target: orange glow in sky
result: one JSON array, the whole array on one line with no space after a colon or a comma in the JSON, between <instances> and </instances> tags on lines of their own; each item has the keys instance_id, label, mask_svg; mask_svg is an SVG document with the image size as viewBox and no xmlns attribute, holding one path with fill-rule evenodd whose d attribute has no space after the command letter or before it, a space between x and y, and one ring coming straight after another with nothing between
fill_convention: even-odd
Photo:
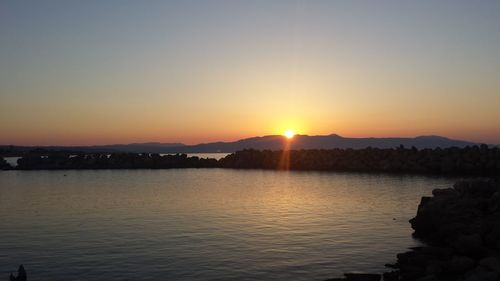
<instances>
[{"instance_id":1,"label":"orange glow in sky","mask_svg":"<svg viewBox=\"0 0 500 281\"><path fill-rule=\"evenodd\" d=\"M479 5L471 1L417 1L400 3L395 1L324 1L228 1L201 1L194 5L188 1L123 1L119 9L101 1L82 1L75 5L61 5L56 1L34 1L28 5L20 1L4 1L0 18L0 137L0 145L83 145L146 142L181 142L187 144L220 141L233 141L254 136L281 135L289 128L306 135L328 135L333 133L348 137L413 137L421 135L438 135L471 141L500 144L500 80L498 76L500 65L499 47L500 5L498 1L487 1ZM464 17L464 11L473 11Z\"/></svg>"}]
</instances>

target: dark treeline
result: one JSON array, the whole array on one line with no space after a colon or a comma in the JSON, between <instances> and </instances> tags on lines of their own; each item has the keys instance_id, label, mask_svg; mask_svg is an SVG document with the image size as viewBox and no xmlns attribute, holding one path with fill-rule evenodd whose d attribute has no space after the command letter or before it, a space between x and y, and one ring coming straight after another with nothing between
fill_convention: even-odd
<instances>
[{"instance_id":1,"label":"dark treeline","mask_svg":"<svg viewBox=\"0 0 500 281\"><path fill-rule=\"evenodd\" d=\"M39 151L28 153L22 158L18 160L18 166L13 168L9 166L0 157L0 169L34 170L41 169L131 169L202 168L270 169L370 172L399 173L443 174L478 175L500 175L500 148L483 145L462 148L428 149L405 148L383 149L371 148L359 149L297 150L285 151L255 150L251 149L239 151L229 155L219 160L190 157L184 154L171 155L122 153L102 154L97 153L72 155L66 152L50 153L44 155Z\"/></svg>"},{"instance_id":2,"label":"dark treeline","mask_svg":"<svg viewBox=\"0 0 500 281\"><path fill-rule=\"evenodd\" d=\"M430 149L403 148L387 149L368 148L356 150L352 149L335 149L323 150L271 151L244 150L229 155L218 162L221 167L230 168L252 169L256 168L263 169L317 170L326 171L386 172L391 173L453 174L470 175L500 175L500 149L483 145L462 148Z\"/></svg>"},{"instance_id":3,"label":"dark treeline","mask_svg":"<svg viewBox=\"0 0 500 281\"><path fill-rule=\"evenodd\" d=\"M42 169L46 170L69 169L157 169L180 168L196 168L217 167L217 160L201 158L195 156L189 157L185 154L168 155L150 154L119 153L111 154L90 154L72 155L64 153L58 153L45 156L34 154L27 155L18 160L18 165L14 169L25 170L37 170Z\"/></svg>"}]
</instances>

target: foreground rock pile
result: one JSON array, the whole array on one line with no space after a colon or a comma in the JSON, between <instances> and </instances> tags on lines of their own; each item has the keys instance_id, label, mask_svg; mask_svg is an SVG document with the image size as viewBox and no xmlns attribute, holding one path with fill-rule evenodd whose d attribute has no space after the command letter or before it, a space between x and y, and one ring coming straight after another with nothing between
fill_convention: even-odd
<instances>
[{"instance_id":1,"label":"foreground rock pile","mask_svg":"<svg viewBox=\"0 0 500 281\"><path fill-rule=\"evenodd\" d=\"M414 236L427 244L426 246L413 248L407 252L398 254L396 264L386 266L394 269L381 275L377 274L345 274L345 278L333 278L326 281L377 281L382 279L388 281L500 281L500 180L475 180L473 181L462 181L455 184L453 188L433 190L433 197L423 197L418 208L416 217L410 220L411 226L415 231Z\"/></svg>"},{"instance_id":2,"label":"foreground rock pile","mask_svg":"<svg viewBox=\"0 0 500 281\"><path fill-rule=\"evenodd\" d=\"M500 280L500 182L493 180L483 181L464 181L456 183L453 188L443 189L435 189L432 197L423 197L419 206L416 217L410 220L412 227L415 231L414 235L428 244L429 246L415 248L409 252L398 254L398 262L393 266L396 270L384 274L384 280L408 280L431 281L437 280L490 281Z\"/></svg>"}]
</instances>

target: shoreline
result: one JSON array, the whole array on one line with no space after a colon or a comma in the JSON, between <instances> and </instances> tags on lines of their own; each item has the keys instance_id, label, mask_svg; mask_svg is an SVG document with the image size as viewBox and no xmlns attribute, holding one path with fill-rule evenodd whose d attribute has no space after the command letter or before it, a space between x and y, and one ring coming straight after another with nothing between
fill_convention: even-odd
<instances>
[{"instance_id":1,"label":"shoreline","mask_svg":"<svg viewBox=\"0 0 500 281\"><path fill-rule=\"evenodd\" d=\"M423 242L424 246L411 248L409 252L397 253L397 263L385 265L392 269L381 274L361 273L346 273L345 277L327 279L323 281L378 281L382 279L386 281L445 281L452 280L475 281L495 281L500 279L500 180L496 179L488 180L469 180L456 182L453 187L444 189L434 189L432 197L423 196L419 205L416 216L409 221L414 231L413 237Z\"/></svg>"}]
</instances>

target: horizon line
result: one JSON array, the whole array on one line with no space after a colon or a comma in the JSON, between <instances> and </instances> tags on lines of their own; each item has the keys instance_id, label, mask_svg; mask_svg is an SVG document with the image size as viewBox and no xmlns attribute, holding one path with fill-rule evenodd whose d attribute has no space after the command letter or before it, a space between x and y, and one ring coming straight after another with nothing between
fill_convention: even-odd
<instances>
[{"instance_id":1,"label":"horizon line","mask_svg":"<svg viewBox=\"0 0 500 281\"><path fill-rule=\"evenodd\" d=\"M219 141L201 142L189 144L181 142L172 142L150 141L141 142L119 143L95 144L84 144L80 145L70 144L61 145L57 144L40 145L36 144L25 145L11 144L0 144L0 146L30 147L92 147L107 146L130 145L168 145L189 146L193 146L214 143L227 143L256 138L275 137L285 137L284 135L278 134L272 134L270 135L265 135L253 136L230 140L224 141ZM459 141L469 142L477 144L498 145L500 144L484 142L480 142L463 139L452 138L445 136L434 134L425 134L410 136L381 136L377 137L369 136L356 136L354 137L341 135L336 133L312 135L298 133L293 137L320 137L337 136L342 138L359 139L392 139L396 138L407 139L413 139L421 137L436 137Z\"/></svg>"}]
</instances>

